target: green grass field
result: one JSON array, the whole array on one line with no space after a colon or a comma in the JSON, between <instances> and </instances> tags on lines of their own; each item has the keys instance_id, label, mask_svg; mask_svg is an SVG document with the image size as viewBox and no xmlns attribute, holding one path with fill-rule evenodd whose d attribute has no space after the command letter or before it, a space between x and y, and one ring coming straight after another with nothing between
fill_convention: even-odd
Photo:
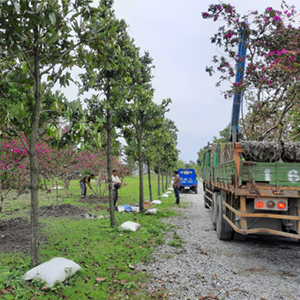
<instances>
[{"instance_id":1,"label":"green grass field","mask_svg":"<svg viewBox=\"0 0 300 300\"><path fill-rule=\"evenodd\" d=\"M109 204L103 205L99 211L99 205L82 203L78 202L80 191L78 180L71 182L69 197L61 203L74 205L87 208L88 212L95 213L98 217L101 213L105 218L87 220L82 218L64 217L50 217L46 218L40 217L41 230L47 241L40 246L41 263L55 257L62 257L73 260L83 268L63 283L56 284L52 289L42 290L43 282L26 282L22 279L22 275L31 268L30 263L30 256L23 253L0 253L0 299L135 299L160 299L164 291L153 291L146 289L145 285L150 276L144 272L135 272L135 266L141 263L149 261L151 254L157 245L165 242L164 235L165 231L176 230L171 226L166 225L162 222L161 217L175 216L175 212L172 208L175 200L174 194L170 194L169 198L162 198L162 204L156 206L159 210L158 215L151 215L128 213L116 213L116 226L111 228L107 210ZM18 217L29 218L30 201L28 194L15 200L5 201L3 207L2 220ZM138 189L138 178L133 176L124 179L128 185L119 189L119 199L118 204L136 204L139 198ZM139 222L143 226L136 232L119 230L119 226L126 221ZM154 199L160 199L157 195L157 181L153 175L153 193ZM149 199L148 183L145 176L144 184L145 188L145 199ZM40 206L50 205L41 192ZM181 243L174 243L174 246L182 247ZM6 211L13 212L13 214L5 214Z\"/></svg>"}]
</instances>

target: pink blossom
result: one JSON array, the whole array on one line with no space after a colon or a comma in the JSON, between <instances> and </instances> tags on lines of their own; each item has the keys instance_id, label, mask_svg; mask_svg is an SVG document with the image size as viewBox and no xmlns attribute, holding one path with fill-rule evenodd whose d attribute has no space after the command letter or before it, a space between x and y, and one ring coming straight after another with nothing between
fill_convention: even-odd
<instances>
[{"instance_id":1,"label":"pink blossom","mask_svg":"<svg viewBox=\"0 0 300 300\"><path fill-rule=\"evenodd\" d=\"M278 16L276 14L274 17L274 21L278 21L282 19Z\"/></svg>"},{"instance_id":2,"label":"pink blossom","mask_svg":"<svg viewBox=\"0 0 300 300\"><path fill-rule=\"evenodd\" d=\"M228 33L226 36L226 38L229 38L233 36L233 33Z\"/></svg>"}]
</instances>

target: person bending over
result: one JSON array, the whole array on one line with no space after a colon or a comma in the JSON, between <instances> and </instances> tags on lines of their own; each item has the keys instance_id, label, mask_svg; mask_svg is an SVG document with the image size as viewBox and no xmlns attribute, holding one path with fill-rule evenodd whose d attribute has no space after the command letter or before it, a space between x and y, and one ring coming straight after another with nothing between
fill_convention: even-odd
<instances>
[{"instance_id":1,"label":"person bending over","mask_svg":"<svg viewBox=\"0 0 300 300\"><path fill-rule=\"evenodd\" d=\"M80 182L81 194L81 198L85 198L86 196L86 184L91 188L89 189L93 189L91 187L90 181L92 177L93 179L95 176L94 174L90 173L89 175L85 176L84 177L80 179L79 184Z\"/></svg>"}]
</instances>

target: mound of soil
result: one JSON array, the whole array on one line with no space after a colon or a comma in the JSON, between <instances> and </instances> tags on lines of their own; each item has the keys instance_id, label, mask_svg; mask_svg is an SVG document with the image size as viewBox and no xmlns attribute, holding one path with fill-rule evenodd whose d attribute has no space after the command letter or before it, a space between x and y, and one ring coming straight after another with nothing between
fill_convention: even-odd
<instances>
[{"instance_id":1,"label":"mound of soil","mask_svg":"<svg viewBox=\"0 0 300 300\"><path fill-rule=\"evenodd\" d=\"M102 196L100 197L96 195L90 195L85 198L81 198L79 201L79 202L93 204L108 204L109 202L109 197L107 196Z\"/></svg>"},{"instance_id":2,"label":"mound of soil","mask_svg":"<svg viewBox=\"0 0 300 300\"><path fill-rule=\"evenodd\" d=\"M25 253L29 253L31 246L31 236L30 223L28 220L21 218L9 219L11 220L0 221L0 252L17 252L22 251Z\"/></svg>"},{"instance_id":3,"label":"mound of soil","mask_svg":"<svg viewBox=\"0 0 300 300\"><path fill-rule=\"evenodd\" d=\"M48 206L43 206L39 208L39 216L44 217L58 217L73 216L77 216L87 212L86 211L84 208L76 207L78 206L73 206L69 204L63 204L55 206L50 205Z\"/></svg>"}]
</instances>

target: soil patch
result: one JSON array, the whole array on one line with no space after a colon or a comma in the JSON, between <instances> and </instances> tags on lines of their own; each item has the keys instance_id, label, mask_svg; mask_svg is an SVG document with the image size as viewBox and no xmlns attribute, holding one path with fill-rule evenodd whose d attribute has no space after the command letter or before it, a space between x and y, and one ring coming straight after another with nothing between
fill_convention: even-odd
<instances>
[{"instance_id":1,"label":"soil patch","mask_svg":"<svg viewBox=\"0 0 300 300\"><path fill-rule=\"evenodd\" d=\"M109 197L107 196L101 196L101 197L94 195L90 195L88 196L80 199L79 202L93 204L108 204L109 202Z\"/></svg>"},{"instance_id":2,"label":"soil patch","mask_svg":"<svg viewBox=\"0 0 300 300\"><path fill-rule=\"evenodd\" d=\"M13 253L21 251L25 253L29 253L31 248L31 236L30 221L22 218L15 218L10 220L0 221L0 252L4 252ZM40 231L40 239L45 241L45 238Z\"/></svg>"},{"instance_id":3,"label":"soil patch","mask_svg":"<svg viewBox=\"0 0 300 300\"><path fill-rule=\"evenodd\" d=\"M107 206L103 205L97 205L93 207L93 210L98 211L107 210Z\"/></svg>"},{"instance_id":4,"label":"soil patch","mask_svg":"<svg viewBox=\"0 0 300 300\"><path fill-rule=\"evenodd\" d=\"M78 206L73 206L69 204L63 204L61 205L53 206L51 205L47 206L43 206L39 208L39 216L44 217L57 217L74 216L78 216L87 212L86 211L84 208L76 207Z\"/></svg>"}]
</instances>

